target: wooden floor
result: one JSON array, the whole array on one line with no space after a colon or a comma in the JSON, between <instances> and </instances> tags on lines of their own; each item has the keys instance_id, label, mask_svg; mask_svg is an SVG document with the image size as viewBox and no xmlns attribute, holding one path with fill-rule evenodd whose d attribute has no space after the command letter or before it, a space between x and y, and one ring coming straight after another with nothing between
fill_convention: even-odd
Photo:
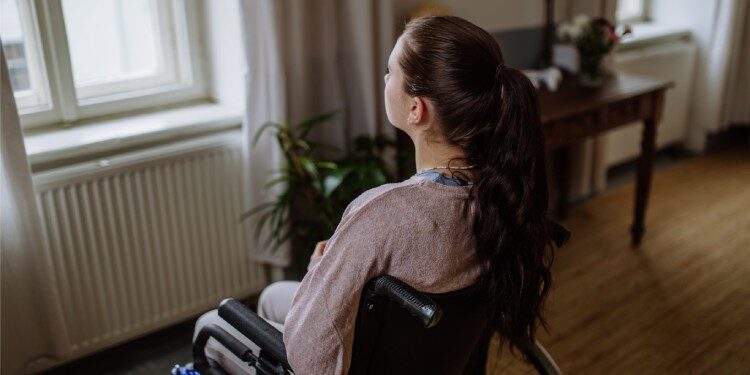
<instances>
[{"instance_id":1,"label":"wooden floor","mask_svg":"<svg viewBox=\"0 0 750 375\"><path fill-rule=\"evenodd\" d=\"M553 268L554 284L548 306L549 333L539 332L538 339L554 357L565 374L676 374L691 373L750 374L750 153L745 150L696 158L655 173L646 220L646 233L640 249L630 248L628 230L632 216L633 188L629 186L607 192L574 208L564 224L573 234L572 241L558 252ZM533 372L525 366L513 361L505 349L500 357L490 355L489 374Z\"/></svg>"}]
</instances>

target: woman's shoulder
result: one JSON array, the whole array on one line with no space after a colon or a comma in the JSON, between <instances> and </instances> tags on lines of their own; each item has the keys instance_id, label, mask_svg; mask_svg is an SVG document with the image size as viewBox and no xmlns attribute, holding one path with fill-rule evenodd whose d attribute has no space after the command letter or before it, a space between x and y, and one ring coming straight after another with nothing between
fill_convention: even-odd
<instances>
[{"instance_id":1,"label":"woman's shoulder","mask_svg":"<svg viewBox=\"0 0 750 375\"><path fill-rule=\"evenodd\" d=\"M396 221L392 219L397 212L402 213L411 206L409 202L414 195L411 191L415 181L407 180L399 183L389 183L367 190L352 201L346 208L335 232L330 241L338 240L340 236L348 237L352 235L356 237L366 236L371 244L377 242L376 239L385 239L394 228Z\"/></svg>"},{"instance_id":2,"label":"woman's shoulder","mask_svg":"<svg viewBox=\"0 0 750 375\"><path fill-rule=\"evenodd\" d=\"M420 182L412 178L404 181L395 183L387 183L370 189L362 193L350 203L346 210L348 212L358 212L365 208L369 210L374 209L383 209L387 210L391 207L388 203L399 203L403 197L411 194Z\"/></svg>"},{"instance_id":3,"label":"woman's shoulder","mask_svg":"<svg viewBox=\"0 0 750 375\"><path fill-rule=\"evenodd\" d=\"M457 201L466 202L469 192L469 186L452 186L446 185L416 176L400 182L384 184L368 190L361 194L348 205L343 214L342 221L355 217L368 216L386 216L398 215L402 216L409 211L423 213L425 206L435 207L436 205L443 206L450 206Z\"/></svg>"}]
</instances>

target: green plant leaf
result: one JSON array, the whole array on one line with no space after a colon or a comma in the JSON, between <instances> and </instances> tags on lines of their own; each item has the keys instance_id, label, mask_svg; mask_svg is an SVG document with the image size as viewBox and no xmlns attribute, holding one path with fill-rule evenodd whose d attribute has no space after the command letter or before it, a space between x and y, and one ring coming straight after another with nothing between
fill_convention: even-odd
<instances>
[{"instance_id":1,"label":"green plant leaf","mask_svg":"<svg viewBox=\"0 0 750 375\"><path fill-rule=\"evenodd\" d=\"M270 217L272 213L273 212L269 210L264 214L261 217L259 221L256 226L254 233L254 240L257 244L261 236L260 235L262 230L266 224L267 221Z\"/></svg>"},{"instance_id":2,"label":"green plant leaf","mask_svg":"<svg viewBox=\"0 0 750 375\"><path fill-rule=\"evenodd\" d=\"M307 173L312 177L317 179L319 176L319 172L316 165L315 164L310 158L304 156L300 156L298 160Z\"/></svg>"},{"instance_id":3,"label":"green plant leaf","mask_svg":"<svg viewBox=\"0 0 750 375\"><path fill-rule=\"evenodd\" d=\"M264 184L264 188L267 189L277 184L284 182L289 182L290 180L290 176L286 175L282 175L282 176L270 180Z\"/></svg>"},{"instance_id":4,"label":"green plant leaf","mask_svg":"<svg viewBox=\"0 0 750 375\"><path fill-rule=\"evenodd\" d=\"M324 169L336 170L338 167L338 166L335 162L325 161L319 161L321 162L317 162L318 167Z\"/></svg>"},{"instance_id":5,"label":"green plant leaf","mask_svg":"<svg viewBox=\"0 0 750 375\"><path fill-rule=\"evenodd\" d=\"M331 194L338 188L345 179L354 169L350 167L346 167L332 171L329 175L325 177L324 182L324 198L330 198Z\"/></svg>"},{"instance_id":6,"label":"green plant leaf","mask_svg":"<svg viewBox=\"0 0 750 375\"><path fill-rule=\"evenodd\" d=\"M305 138L311 129L318 125L328 121L339 115L343 111L339 110L335 110L330 112L329 112L313 117L302 122L294 127L299 131L298 136L300 138Z\"/></svg>"},{"instance_id":7,"label":"green plant leaf","mask_svg":"<svg viewBox=\"0 0 750 375\"><path fill-rule=\"evenodd\" d=\"M267 247L277 238L275 234L277 231L277 226L276 222L280 214L283 210L278 209L274 209L270 214L268 218L265 222L269 227L270 232L267 237L263 244L263 247Z\"/></svg>"},{"instance_id":8,"label":"green plant leaf","mask_svg":"<svg viewBox=\"0 0 750 375\"><path fill-rule=\"evenodd\" d=\"M284 234L279 236L279 237L275 242L273 247L271 247L271 253L275 253L281 245L282 245L290 239L291 239L295 232L293 230L289 230Z\"/></svg>"},{"instance_id":9,"label":"green plant leaf","mask_svg":"<svg viewBox=\"0 0 750 375\"><path fill-rule=\"evenodd\" d=\"M265 130L269 128L274 128L279 129L281 125L278 123L269 121L265 123L257 130L255 134L252 142L252 146L255 147L260 137Z\"/></svg>"},{"instance_id":10,"label":"green plant leaf","mask_svg":"<svg viewBox=\"0 0 750 375\"><path fill-rule=\"evenodd\" d=\"M336 154L340 154L343 152L340 148L336 146L318 142L311 141L307 141L311 146L312 147L316 149L322 149L331 151L335 153Z\"/></svg>"},{"instance_id":11,"label":"green plant leaf","mask_svg":"<svg viewBox=\"0 0 750 375\"><path fill-rule=\"evenodd\" d=\"M262 204L258 205L247 211L240 216L240 221L244 220L249 217L253 215L270 207L275 205L275 202L267 202Z\"/></svg>"},{"instance_id":12,"label":"green plant leaf","mask_svg":"<svg viewBox=\"0 0 750 375\"><path fill-rule=\"evenodd\" d=\"M375 185L378 186L386 183L387 182L387 178L383 170L377 169L376 169L372 171Z\"/></svg>"},{"instance_id":13,"label":"green plant leaf","mask_svg":"<svg viewBox=\"0 0 750 375\"><path fill-rule=\"evenodd\" d=\"M300 148L307 152L309 152L312 148L310 144L306 141L302 139L297 139L296 141L296 145Z\"/></svg>"}]
</instances>

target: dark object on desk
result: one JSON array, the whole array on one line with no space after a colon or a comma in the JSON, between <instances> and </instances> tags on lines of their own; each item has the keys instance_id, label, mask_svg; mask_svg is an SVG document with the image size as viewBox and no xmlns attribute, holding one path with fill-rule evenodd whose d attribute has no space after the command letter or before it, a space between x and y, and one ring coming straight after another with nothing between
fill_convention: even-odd
<instances>
[{"instance_id":1,"label":"dark object on desk","mask_svg":"<svg viewBox=\"0 0 750 375\"><path fill-rule=\"evenodd\" d=\"M540 113L546 142L547 152L560 150L558 187L560 196L558 210L561 217L566 216L569 190L567 178L569 158L569 146L590 137L599 135L611 129L637 121L644 121L637 176L633 223L631 229L633 247L640 244L644 231L644 221L651 181L655 152L656 129L662 115L666 90L673 86L672 82L629 74L617 73L606 77L602 86L595 89L586 88L578 85L574 77L566 75L557 92L539 91Z\"/></svg>"}]
</instances>

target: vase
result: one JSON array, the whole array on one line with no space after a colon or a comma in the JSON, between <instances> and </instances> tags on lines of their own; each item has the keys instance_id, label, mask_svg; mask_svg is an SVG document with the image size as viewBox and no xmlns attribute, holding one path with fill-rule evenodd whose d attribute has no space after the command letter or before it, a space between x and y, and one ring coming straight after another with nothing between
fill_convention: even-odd
<instances>
[{"instance_id":1,"label":"vase","mask_svg":"<svg viewBox=\"0 0 750 375\"><path fill-rule=\"evenodd\" d=\"M592 55L586 56L582 55L580 59L579 83L583 86L595 88L601 86L604 80L605 73L604 60L604 55Z\"/></svg>"}]
</instances>

